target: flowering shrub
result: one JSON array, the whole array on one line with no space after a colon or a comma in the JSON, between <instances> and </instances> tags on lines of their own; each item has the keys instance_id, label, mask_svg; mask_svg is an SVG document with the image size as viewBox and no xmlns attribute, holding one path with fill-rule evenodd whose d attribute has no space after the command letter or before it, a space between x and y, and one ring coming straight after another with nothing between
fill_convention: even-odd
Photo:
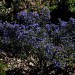
<instances>
[{"instance_id":1,"label":"flowering shrub","mask_svg":"<svg viewBox=\"0 0 75 75\"><path fill-rule=\"evenodd\" d=\"M41 70L43 69L45 71L44 67L45 68L49 66L47 65L54 64L52 67L53 68L54 66L56 72L58 71L57 68L59 69L63 68L68 65L73 66L74 68L75 64L75 31L75 19L71 17L72 18L68 18L73 14L69 15L71 13L67 8L67 12L64 12L66 10L65 6L63 6L59 2L59 8L54 10L55 11L50 12L50 10L46 7L45 7L40 11L34 11L36 12L31 11L29 12L24 10L20 12L19 11L19 5L20 5L19 0L18 1L13 2L14 6L12 4L11 8L6 9L4 6L0 10L3 12L0 12L0 19L7 20L7 21L3 22L5 21L0 20L0 51L4 51L8 53L10 52L13 56L22 58L23 59L27 58L29 55L30 54L34 55L35 59L38 58L36 66L40 68ZM22 10L22 7L20 6L20 10ZM70 21L63 21L66 20L66 19ZM42 75L41 72L38 74ZM62 10L61 8L63 7L63 12ZM11 21L12 21L13 19L13 22L8 22ZM56 24L53 24L54 21ZM62 16L61 14L62 12ZM64 20L62 20L63 18ZM53 22L51 21L53 20ZM56 23L57 21L58 23ZM35 69L34 71L36 71ZM64 73L63 75L65 75ZM65 3L66 5L66 2ZM52 17L52 20L51 19ZM65 8L65 10L64 9Z\"/></svg>"},{"instance_id":2,"label":"flowering shrub","mask_svg":"<svg viewBox=\"0 0 75 75\"><path fill-rule=\"evenodd\" d=\"M60 63L59 67L60 66L62 66L62 67L67 64L69 64L73 66L75 65L75 64L70 64L75 62L74 61L73 57L74 58L75 57L74 54L75 53L74 48L74 43L72 37L74 36L74 19L72 18L70 18L70 21L66 22L60 20L62 19L59 19L59 24L57 25L51 23L51 24L45 21L41 20L41 16L40 18L37 12L34 16L34 12L32 13L33 12L26 13L28 12L22 12L17 15L17 19L19 20L19 24L18 24L14 22L8 23L9 22L4 22L0 21L0 41L1 39L0 43L1 43L0 45L1 49L5 51L10 52L15 56L17 56L18 53L20 55L18 56L23 56L23 54L26 58L27 56L30 52L37 55L39 59L39 61L43 61L46 57L50 62L51 63L53 63L57 65L55 66L59 65L56 63ZM71 36L72 34L73 36Z\"/></svg>"}]
</instances>

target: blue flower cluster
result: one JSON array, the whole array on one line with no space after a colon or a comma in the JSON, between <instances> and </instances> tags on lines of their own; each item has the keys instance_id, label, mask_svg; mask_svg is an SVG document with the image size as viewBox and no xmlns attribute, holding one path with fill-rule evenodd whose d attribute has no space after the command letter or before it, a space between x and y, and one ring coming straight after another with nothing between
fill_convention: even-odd
<instances>
[{"instance_id":1,"label":"blue flower cluster","mask_svg":"<svg viewBox=\"0 0 75 75\"><path fill-rule=\"evenodd\" d=\"M55 65L57 66L61 63L60 62L65 61L66 63L66 59L67 59L71 56L73 55L71 54L75 52L73 48L74 42L73 44L72 37L71 35L74 34L75 30L74 31L75 22L74 24L75 19L71 18L70 17L70 21L66 22L65 21L61 21L61 19L59 19L59 23L60 24L56 25L52 23L47 23L48 19L43 21L39 15L37 14L39 13L32 12L28 12L28 13L23 11L17 14L17 19L19 20L19 24L18 24L14 22L9 23L6 21L7 22L0 21L0 45L1 49L6 50L14 51L15 49L15 52L18 52L19 49L23 50L22 49L26 51L26 49L29 53L30 50L28 49L31 49L33 51L32 49L34 49L34 52L37 53L39 49L50 61L51 61L55 63L59 62L57 63L59 64ZM58 60L60 59L61 61ZM29 46L30 48L28 48ZM46 17L47 19L47 16Z\"/></svg>"},{"instance_id":2,"label":"blue flower cluster","mask_svg":"<svg viewBox=\"0 0 75 75\"><path fill-rule=\"evenodd\" d=\"M39 12L41 13L34 12L30 12L22 11L18 13L17 14L17 18L16 18L20 24L31 24L36 23L36 22L40 24L41 23L45 23L43 22L48 23L49 22L51 17L50 14L50 10L46 7Z\"/></svg>"},{"instance_id":3,"label":"blue flower cluster","mask_svg":"<svg viewBox=\"0 0 75 75\"><path fill-rule=\"evenodd\" d=\"M17 20L19 20L20 25L21 23L24 24L30 24L28 23L32 24L38 22L36 21L40 21L39 14L35 12L27 12L24 11L17 13Z\"/></svg>"}]
</instances>

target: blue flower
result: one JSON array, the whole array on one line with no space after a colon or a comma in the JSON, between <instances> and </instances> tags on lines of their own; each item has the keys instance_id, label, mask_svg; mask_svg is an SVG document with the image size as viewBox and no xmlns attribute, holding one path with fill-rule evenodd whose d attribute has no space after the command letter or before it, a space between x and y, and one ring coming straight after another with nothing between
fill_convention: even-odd
<instances>
[{"instance_id":1,"label":"blue flower","mask_svg":"<svg viewBox=\"0 0 75 75\"><path fill-rule=\"evenodd\" d=\"M36 27L36 31L39 32L41 31L41 27Z\"/></svg>"},{"instance_id":2,"label":"blue flower","mask_svg":"<svg viewBox=\"0 0 75 75\"><path fill-rule=\"evenodd\" d=\"M48 30L49 32L50 30L51 29L49 24L46 24L45 26Z\"/></svg>"},{"instance_id":3,"label":"blue flower","mask_svg":"<svg viewBox=\"0 0 75 75\"><path fill-rule=\"evenodd\" d=\"M48 36L47 32L44 32L43 35L44 36L48 37Z\"/></svg>"},{"instance_id":4,"label":"blue flower","mask_svg":"<svg viewBox=\"0 0 75 75\"><path fill-rule=\"evenodd\" d=\"M20 26L20 25L15 23L14 22L13 27L18 29Z\"/></svg>"},{"instance_id":5,"label":"blue flower","mask_svg":"<svg viewBox=\"0 0 75 75\"><path fill-rule=\"evenodd\" d=\"M23 11L22 10L19 14L23 16L27 17L27 12Z\"/></svg>"},{"instance_id":6,"label":"blue flower","mask_svg":"<svg viewBox=\"0 0 75 75\"><path fill-rule=\"evenodd\" d=\"M61 63L60 62L56 62L55 65L57 67L61 67Z\"/></svg>"},{"instance_id":7,"label":"blue flower","mask_svg":"<svg viewBox=\"0 0 75 75\"><path fill-rule=\"evenodd\" d=\"M25 25L21 25L22 30L23 29L26 29L26 26Z\"/></svg>"},{"instance_id":8,"label":"blue flower","mask_svg":"<svg viewBox=\"0 0 75 75\"><path fill-rule=\"evenodd\" d=\"M73 24L75 24L75 19L71 17L70 20L72 23Z\"/></svg>"},{"instance_id":9,"label":"blue flower","mask_svg":"<svg viewBox=\"0 0 75 75\"><path fill-rule=\"evenodd\" d=\"M63 27L67 26L67 22L63 21L62 22L60 18L58 19L61 26Z\"/></svg>"},{"instance_id":10,"label":"blue flower","mask_svg":"<svg viewBox=\"0 0 75 75\"><path fill-rule=\"evenodd\" d=\"M39 26L39 24L38 23L34 23L34 24L31 25L35 27Z\"/></svg>"},{"instance_id":11,"label":"blue flower","mask_svg":"<svg viewBox=\"0 0 75 75\"><path fill-rule=\"evenodd\" d=\"M37 17L39 17L39 14L35 12L34 13L33 11L32 16Z\"/></svg>"},{"instance_id":12,"label":"blue flower","mask_svg":"<svg viewBox=\"0 0 75 75\"><path fill-rule=\"evenodd\" d=\"M42 41L42 39L40 38L36 38L37 41Z\"/></svg>"},{"instance_id":13,"label":"blue flower","mask_svg":"<svg viewBox=\"0 0 75 75\"><path fill-rule=\"evenodd\" d=\"M25 26L26 29L30 28L28 27L30 26Z\"/></svg>"},{"instance_id":14,"label":"blue flower","mask_svg":"<svg viewBox=\"0 0 75 75\"><path fill-rule=\"evenodd\" d=\"M3 25L1 22L0 24L0 29L5 27Z\"/></svg>"}]
</instances>

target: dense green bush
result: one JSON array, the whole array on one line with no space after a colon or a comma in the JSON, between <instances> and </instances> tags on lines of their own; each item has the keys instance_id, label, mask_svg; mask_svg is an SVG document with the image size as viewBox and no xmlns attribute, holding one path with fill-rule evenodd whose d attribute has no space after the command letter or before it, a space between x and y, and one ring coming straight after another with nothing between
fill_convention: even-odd
<instances>
[{"instance_id":1,"label":"dense green bush","mask_svg":"<svg viewBox=\"0 0 75 75\"><path fill-rule=\"evenodd\" d=\"M7 68L7 65L5 64L1 61L0 62L0 75L6 75L5 69Z\"/></svg>"}]
</instances>

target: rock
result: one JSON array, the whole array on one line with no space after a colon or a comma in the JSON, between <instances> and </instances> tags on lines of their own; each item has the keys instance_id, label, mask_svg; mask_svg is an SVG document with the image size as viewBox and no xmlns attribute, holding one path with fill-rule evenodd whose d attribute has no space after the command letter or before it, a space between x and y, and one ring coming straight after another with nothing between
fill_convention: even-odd
<instances>
[{"instance_id":1,"label":"rock","mask_svg":"<svg viewBox=\"0 0 75 75\"><path fill-rule=\"evenodd\" d=\"M30 62L29 65L29 66L33 66L31 67L35 66L34 63Z\"/></svg>"}]
</instances>

